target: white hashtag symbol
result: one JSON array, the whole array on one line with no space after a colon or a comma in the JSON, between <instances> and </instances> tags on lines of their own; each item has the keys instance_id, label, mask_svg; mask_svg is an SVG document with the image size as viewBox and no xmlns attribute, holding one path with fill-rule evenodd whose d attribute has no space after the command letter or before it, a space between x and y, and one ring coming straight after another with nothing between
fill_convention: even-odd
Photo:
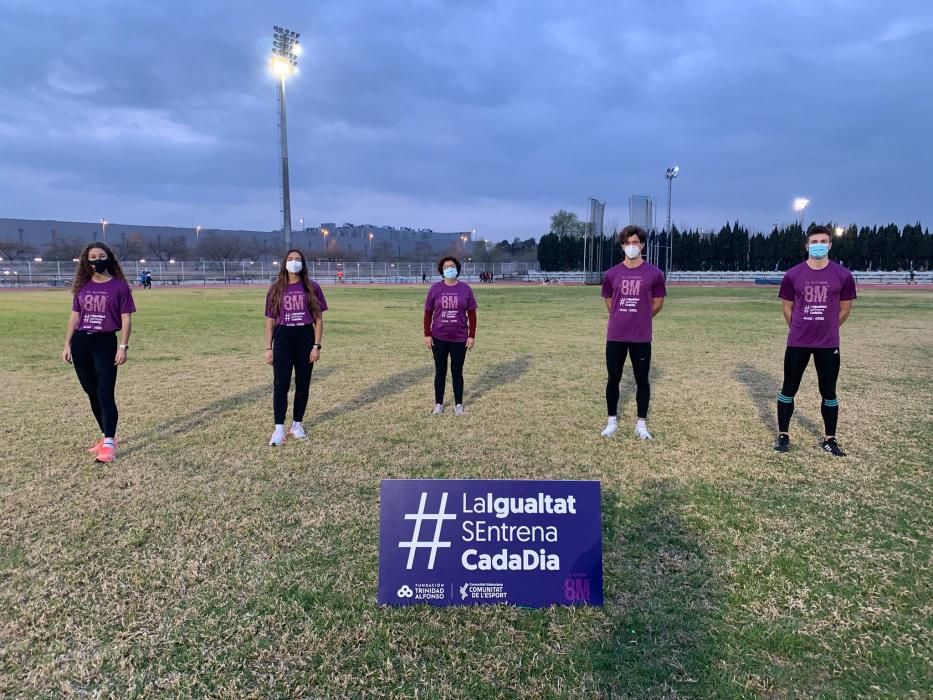
<instances>
[{"instance_id":1,"label":"white hashtag symbol","mask_svg":"<svg viewBox=\"0 0 933 700\"><path fill-rule=\"evenodd\" d=\"M418 512L414 514L405 514L404 519L415 521L412 540L398 543L400 548L408 548L409 552L406 569L410 570L413 566L416 552L420 548L430 549L429 559L427 569L433 569L438 548L450 548L452 543L439 541L444 520L455 520L457 515L445 513L448 492L443 492L438 512L434 514L426 514L424 511L427 499L427 492L422 492ZM420 540L420 533L421 525L423 520L435 520L435 526L433 540Z\"/></svg>"}]
</instances>

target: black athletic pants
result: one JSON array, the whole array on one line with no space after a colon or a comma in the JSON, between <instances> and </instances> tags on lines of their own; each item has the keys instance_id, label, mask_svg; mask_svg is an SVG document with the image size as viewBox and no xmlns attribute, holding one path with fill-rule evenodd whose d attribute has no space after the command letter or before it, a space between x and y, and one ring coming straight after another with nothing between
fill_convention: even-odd
<instances>
[{"instance_id":1,"label":"black athletic pants","mask_svg":"<svg viewBox=\"0 0 933 700\"><path fill-rule=\"evenodd\" d=\"M467 350L465 342L454 342L442 340L432 337L432 349L435 365L435 377L434 381L435 399L436 404L443 404L448 364L448 355L450 358L450 368L452 380L455 404L462 404L464 384L463 375L463 368Z\"/></svg>"},{"instance_id":2,"label":"black athletic pants","mask_svg":"<svg viewBox=\"0 0 933 700\"><path fill-rule=\"evenodd\" d=\"M650 389L649 376L651 357L651 342L631 342L607 341L606 348L606 363L608 374L606 389L607 415L616 417L619 397L619 386L622 376L626 356L630 355L636 386L636 397L637 417L646 420L650 398Z\"/></svg>"},{"instance_id":3,"label":"black athletic pants","mask_svg":"<svg viewBox=\"0 0 933 700\"><path fill-rule=\"evenodd\" d=\"M301 326L276 326L273 335L273 372L274 376L273 399L274 419L275 425L284 424L293 368L295 376L295 389L293 411L293 421L302 422L308 401L310 383L313 367L310 358L315 336L313 324Z\"/></svg>"},{"instance_id":4,"label":"black athletic pants","mask_svg":"<svg viewBox=\"0 0 933 700\"><path fill-rule=\"evenodd\" d=\"M118 419L118 411L115 399L115 386L117 375L117 367L114 363L118 344L116 334L103 332L93 333L75 330L71 342L72 363L82 388L88 396L94 416L104 437L115 438Z\"/></svg>"},{"instance_id":5,"label":"black athletic pants","mask_svg":"<svg viewBox=\"0 0 933 700\"><path fill-rule=\"evenodd\" d=\"M838 419L838 401L836 395L836 386L840 368L840 354L838 348L809 348L788 346L785 351L784 364L784 376L781 392L778 397L777 406L779 433L787 433L794 408L794 398L799 388L803 375L812 355L817 374L819 389L822 398L821 413L824 421L825 435L835 436Z\"/></svg>"}]
</instances>

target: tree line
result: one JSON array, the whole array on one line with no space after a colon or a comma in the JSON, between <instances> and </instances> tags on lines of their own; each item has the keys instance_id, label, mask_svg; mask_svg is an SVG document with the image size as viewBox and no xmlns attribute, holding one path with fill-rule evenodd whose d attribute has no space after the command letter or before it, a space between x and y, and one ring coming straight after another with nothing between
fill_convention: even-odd
<instances>
[{"instance_id":1,"label":"tree line","mask_svg":"<svg viewBox=\"0 0 933 700\"><path fill-rule=\"evenodd\" d=\"M694 230L680 231L673 226L673 271L784 271L804 258L805 232L799 223L773 228L769 234L752 233L738 222L724 224L717 233ZM918 223L901 228L892 223L884 226L831 228L834 232L830 258L853 270L905 271L910 270L927 271L933 261L933 235ZM552 217L551 231L539 239L536 257L543 271L579 271L583 266L585 222L579 222L573 214L561 210ZM601 269L605 270L622 260L622 251L615 235L610 234L602 237L596 236L596 251L601 253ZM650 236L649 245L656 243L663 249L669 245L668 233L662 231Z\"/></svg>"}]
</instances>

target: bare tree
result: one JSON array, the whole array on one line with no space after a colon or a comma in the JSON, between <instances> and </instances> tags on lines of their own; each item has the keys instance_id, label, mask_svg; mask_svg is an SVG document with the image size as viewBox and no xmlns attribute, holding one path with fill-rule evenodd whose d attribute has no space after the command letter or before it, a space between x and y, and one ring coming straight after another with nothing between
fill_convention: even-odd
<instances>
[{"instance_id":1,"label":"bare tree","mask_svg":"<svg viewBox=\"0 0 933 700\"><path fill-rule=\"evenodd\" d=\"M110 245L119 260L132 260L140 258L144 254L145 248L145 238L139 233L129 233L121 232L119 240Z\"/></svg>"},{"instance_id":2,"label":"bare tree","mask_svg":"<svg viewBox=\"0 0 933 700\"><path fill-rule=\"evenodd\" d=\"M15 240L0 240L0 255L3 259L13 262L35 255L36 251L34 246Z\"/></svg>"},{"instance_id":3,"label":"bare tree","mask_svg":"<svg viewBox=\"0 0 933 700\"><path fill-rule=\"evenodd\" d=\"M208 260L240 260L254 257L255 251L249 242L235 235L222 235L212 231L199 243L198 250L201 257Z\"/></svg>"},{"instance_id":4,"label":"bare tree","mask_svg":"<svg viewBox=\"0 0 933 700\"><path fill-rule=\"evenodd\" d=\"M69 261L79 256L84 246L82 240L76 236L70 236L58 234L53 229L51 241L44 249L44 257L49 260L54 260Z\"/></svg>"},{"instance_id":5,"label":"bare tree","mask_svg":"<svg viewBox=\"0 0 933 700\"><path fill-rule=\"evenodd\" d=\"M184 235L164 236L157 234L154 240L150 238L147 242L150 254L157 260L165 262L177 258L181 257L188 251Z\"/></svg>"}]
</instances>

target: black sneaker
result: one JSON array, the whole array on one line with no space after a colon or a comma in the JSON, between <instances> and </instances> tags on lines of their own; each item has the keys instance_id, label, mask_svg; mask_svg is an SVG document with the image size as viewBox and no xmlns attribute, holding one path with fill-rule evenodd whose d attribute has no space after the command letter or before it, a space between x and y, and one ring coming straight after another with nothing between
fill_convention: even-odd
<instances>
[{"instance_id":1,"label":"black sneaker","mask_svg":"<svg viewBox=\"0 0 933 700\"><path fill-rule=\"evenodd\" d=\"M840 447L834 438L825 439L821 444L821 449L825 452L837 457L843 457L847 455Z\"/></svg>"},{"instance_id":2,"label":"black sneaker","mask_svg":"<svg viewBox=\"0 0 933 700\"><path fill-rule=\"evenodd\" d=\"M789 452L790 446L790 440L789 436L785 434L781 434L775 442L774 447L774 451L778 452L785 453Z\"/></svg>"}]
</instances>

